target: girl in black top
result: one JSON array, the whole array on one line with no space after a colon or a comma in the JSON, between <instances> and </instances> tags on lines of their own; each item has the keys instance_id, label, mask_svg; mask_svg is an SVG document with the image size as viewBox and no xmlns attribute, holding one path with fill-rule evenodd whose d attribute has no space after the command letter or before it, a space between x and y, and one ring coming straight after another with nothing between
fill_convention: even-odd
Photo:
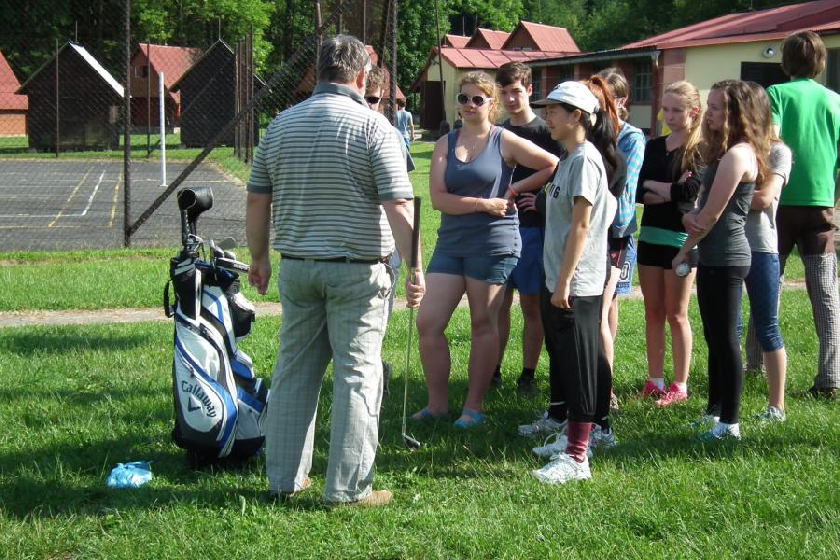
<instances>
[{"instance_id":1,"label":"girl in black top","mask_svg":"<svg viewBox=\"0 0 840 560\"><path fill-rule=\"evenodd\" d=\"M688 263L692 267L686 275L678 276L670 264L687 237L681 219L684 212L693 208L698 194L702 167L699 163L698 149L700 142L700 99L696 87L685 81L670 84L664 91L662 103L666 123L671 129L671 134L650 141L646 144L644 161L638 182L637 201L644 205L638 248L639 279L644 297L646 328L646 348L649 373L642 395L659 397L656 405L665 406L687 399L687 380L692 349L692 333L688 318L688 305L697 262L696 251L690 254ZM664 382L665 326L666 318L671 328L674 380L666 390Z\"/></svg>"}]
</instances>

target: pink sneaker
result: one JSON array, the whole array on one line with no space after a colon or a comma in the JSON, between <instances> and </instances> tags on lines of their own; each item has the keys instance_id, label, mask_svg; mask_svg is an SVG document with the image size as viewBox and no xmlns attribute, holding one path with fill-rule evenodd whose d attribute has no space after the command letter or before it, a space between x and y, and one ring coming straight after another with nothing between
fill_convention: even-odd
<instances>
[{"instance_id":1,"label":"pink sneaker","mask_svg":"<svg viewBox=\"0 0 840 560\"><path fill-rule=\"evenodd\" d=\"M654 403L658 406L663 407L682 402L688 399L688 395L686 391L682 391L675 383L672 383L665 394Z\"/></svg>"},{"instance_id":2,"label":"pink sneaker","mask_svg":"<svg viewBox=\"0 0 840 560\"><path fill-rule=\"evenodd\" d=\"M665 395L666 391L657 387L658 386L649 380L651 379L647 379L641 394L644 397L651 397L649 396L661 397Z\"/></svg>"}]
</instances>

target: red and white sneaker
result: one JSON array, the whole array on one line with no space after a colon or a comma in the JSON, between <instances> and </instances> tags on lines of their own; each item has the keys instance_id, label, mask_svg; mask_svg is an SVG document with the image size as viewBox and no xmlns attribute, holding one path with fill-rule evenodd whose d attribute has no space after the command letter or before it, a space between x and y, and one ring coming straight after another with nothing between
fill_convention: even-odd
<instances>
[{"instance_id":1,"label":"red and white sneaker","mask_svg":"<svg viewBox=\"0 0 840 560\"><path fill-rule=\"evenodd\" d=\"M687 400L688 396L687 392L682 390L674 383L672 383L662 397L655 402L656 406L663 407L672 405Z\"/></svg>"},{"instance_id":2,"label":"red and white sneaker","mask_svg":"<svg viewBox=\"0 0 840 560\"><path fill-rule=\"evenodd\" d=\"M654 383L649 379L647 379L641 394L644 397L649 397L654 396L658 398L664 396L666 392L664 389L660 388Z\"/></svg>"}]
</instances>

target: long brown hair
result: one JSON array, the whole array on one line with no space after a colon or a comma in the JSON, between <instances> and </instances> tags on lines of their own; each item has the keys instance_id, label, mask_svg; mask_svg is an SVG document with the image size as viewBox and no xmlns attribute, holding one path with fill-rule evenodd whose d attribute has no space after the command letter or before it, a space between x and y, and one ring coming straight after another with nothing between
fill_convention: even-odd
<instances>
[{"instance_id":1,"label":"long brown hair","mask_svg":"<svg viewBox=\"0 0 840 560\"><path fill-rule=\"evenodd\" d=\"M699 91L694 85L686 81L678 81L667 85L662 94L672 94L683 99L689 111L697 110L688 127L683 152L679 162L680 168L674 175L678 177L686 170L697 171L696 163L700 158L700 150L703 139L701 132L701 124L702 120L700 111L701 107Z\"/></svg>"},{"instance_id":2,"label":"long brown hair","mask_svg":"<svg viewBox=\"0 0 840 560\"><path fill-rule=\"evenodd\" d=\"M702 129L704 139L703 156L707 165L719 160L729 149L739 142L745 142L753 149L757 162L757 184L763 183L768 171L768 162L771 144L771 132L772 128L769 103L765 92L758 93L755 87L741 80L725 80L714 84L710 90L719 90L723 95L723 109L725 117L721 131L711 131L704 118Z\"/></svg>"}]
</instances>

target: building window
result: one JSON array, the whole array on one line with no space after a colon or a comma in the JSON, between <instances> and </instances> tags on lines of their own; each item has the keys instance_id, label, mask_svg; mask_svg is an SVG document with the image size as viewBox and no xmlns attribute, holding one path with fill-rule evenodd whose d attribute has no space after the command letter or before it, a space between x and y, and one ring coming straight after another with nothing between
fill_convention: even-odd
<instances>
[{"instance_id":1,"label":"building window","mask_svg":"<svg viewBox=\"0 0 840 560\"><path fill-rule=\"evenodd\" d=\"M532 69L532 89L531 100L539 100L543 97L541 89L542 75L542 69Z\"/></svg>"},{"instance_id":2,"label":"building window","mask_svg":"<svg viewBox=\"0 0 840 560\"><path fill-rule=\"evenodd\" d=\"M827 54L826 81L826 86L836 92L840 93L840 49L828 49Z\"/></svg>"},{"instance_id":3,"label":"building window","mask_svg":"<svg viewBox=\"0 0 840 560\"><path fill-rule=\"evenodd\" d=\"M650 59L647 58L635 61L634 66L632 91L631 94L631 102L638 104L646 104L651 102L652 84L652 65Z\"/></svg>"},{"instance_id":4,"label":"building window","mask_svg":"<svg viewBox=\"0 0 840 560\"><path fill-rule=\"evenodd\" d=\"M144 79L148 77L148 67L144 65L134 66L134 74L135 78L139 78Z\"/></svg>"}]
</instances>

